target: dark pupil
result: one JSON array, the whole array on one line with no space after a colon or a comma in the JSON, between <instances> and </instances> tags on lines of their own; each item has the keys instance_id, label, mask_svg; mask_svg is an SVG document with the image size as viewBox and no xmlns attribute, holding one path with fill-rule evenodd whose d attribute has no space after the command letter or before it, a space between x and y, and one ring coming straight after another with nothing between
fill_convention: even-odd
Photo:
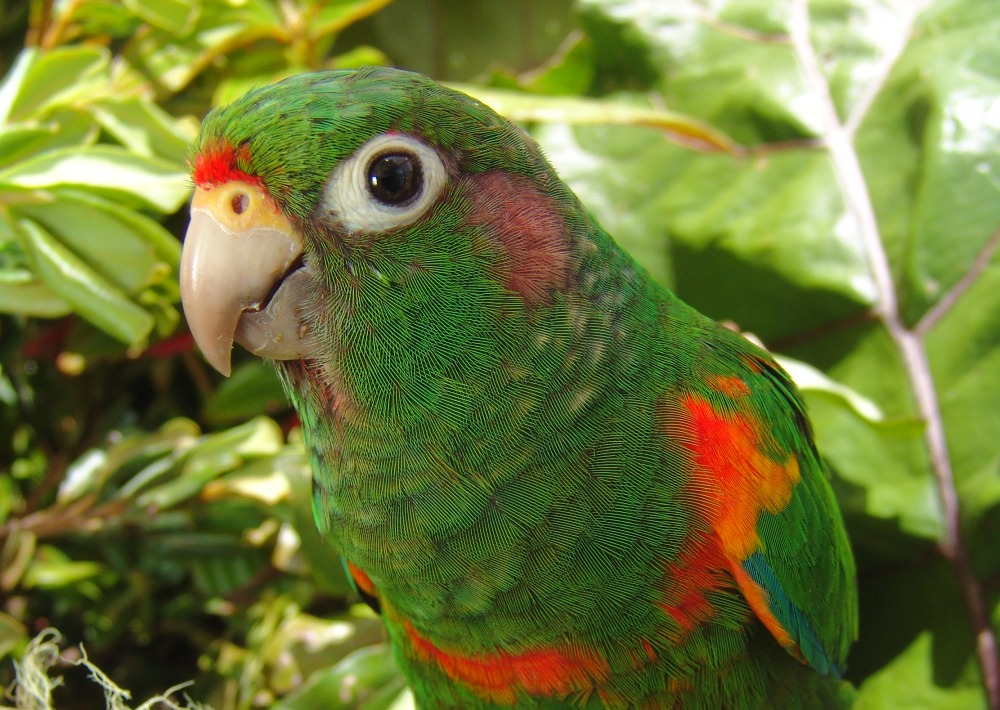
<instances>
[{"instance_id":1,"label":"dark pupil","mask_svg":"<svg viewBox=\"0 0 1000 710\"><path fill-rule=\"evenodd\" d=\"M419 192L421 180L419 164L413 156L405 154L386 154L376 158L369 164L367 179L370 193L380 202L391 205L401 204L411 199Z\"/></svg>"}]
</instances>

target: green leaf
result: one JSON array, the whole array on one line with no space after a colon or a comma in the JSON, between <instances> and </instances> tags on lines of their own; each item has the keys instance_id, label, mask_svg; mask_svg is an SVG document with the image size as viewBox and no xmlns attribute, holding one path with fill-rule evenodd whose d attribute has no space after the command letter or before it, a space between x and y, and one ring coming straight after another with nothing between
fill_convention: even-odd
<instances>
[{"instance_id":1,"label":"green leaf","mask_svg":"<svg viewBox=\"0 0 1000 710\"><path fill-rule=\"evenodd\" d=\"M914 40L908 44L859 127L856 143L862 167L869 185L906 321L913 325L964 277L1000 221L1000 155L995 148L1000 138L1000 46L990 39L1000 33L1000 19L989 2L943 2L916 24Z\"/></svg>"},{"instance_id":2,"label":"green leaf","mask_svg":"<svg viewBox=\"0 0 1000 710\"><path fill-rule=\"evenodd\" d=\"M57 318L72 313L72 306L53 291L45 282L40 280L30 271L22 269L3 269L0 273L0 312L40 318Z\"/></svg>"},{"instance_id":3,"label":"green leaf","mask_svg":"<svg viewBox=\"0 0 1000 710\"><path fill-rule=\"evenodd\" d=\"M853 390L833 380L821 371L807 363L780 356L775 359L792 378L800 390L806 393L818 393L826 396L849 407L855 414L871 423L885 422L885 416L875 402Z\"/></svg>"},{"instance_id":4,"label":"green leaf","mask_svg":"<svg viewBox=\"0 0 1000 710\"><path fill-rule=\"evenodd\" d=\"M359 649L348 656L334 667L314 674L298 691L289 695L275 706L275 710L317 710L328 709L387 710L404 690L405 683L395 663L391 649L386 643Z\"/></svg>"},{"instance_id":5,"label":"green leaf","mask_svg":"<svg viewBox=\"0 0 1000 710\"><path fill-rule=\"evenodd\" d=\"M20 125L16 126L4 127L0 132L0 166L6 165L38 151L51 141L55 132L52 127L48 127L33 125Z\"/></svg>"},{"instance_id":6,"label":"green leaf","mask_svg":"<svg viewBox=\"0 0 1000 710\"><path fill-rule=\"evenodd\" d=\"M231 377L223 381L215 392L204 401L204 415L207 420L217 424L229 422L241 421L260 413L273 413L288 407L287 399L278 380L273 366L258 360L241 365L234 369Z\"/></svg>"},{"instance_id":7,"label":"green leaf","mask_svg":"<svg viewBox=\"0 0 1000 710\"><path fill-rule=\"evenodd\" d=\"M182 36L191 32L201 12L201 3L197 0L123 0L124 5L135 14L147 22L172 34Z\"/></svg>"},{"instance_id":8,"label":"green leaf","mask_svg":"<svg viewBox=\"0 0 1000 710\"><path fill-rule=\"evenodd\" d=\"M189 533L183 536L184 547L188 552L186 559L191 562L193 581L196 589L203 595L213 597L221 597L231 593L250 582L266 562L266 558L261 555L259 551L243 549L236 545L236 541L228 536L217 536L218 540L205 535L193 535ZM199 555L191 560L191 555ZM178 550L171 550L175 555Z\"/></svg>"},{"instance_id":9,"label":"green leaf","mask_svg":"<svg viewBox=\"0 0 1000 710\"><path fill-rule=\"evenodd\" d=\"M880 643L864 645L853 653L848 675L859 673L867 678L860 684L856 708L868 709L923 707L930 708L986 708L977 672L972 632L967 623L959 589L950 569L941 559L925 559L874 573L862 573L860 603L870 611L862 620L861 637L877 635Z\"/></svg>"},{"instance_id":10,"label":"green leaf","mask_svg":"<svg viewBox=\"0 0 1000 710\"><path fill-rule=\"evenodd\" d=\"M18 654L22 651L28 640L28 635L27 628L10 615L4 612L0 612L0 659L4 659L9 655Z\"/></svg>"},{"instance_id":11,"label":"green leaf","mask_svg":"<svg viewBox=\"0 0 1000 710\"><path fill-rule=\"evenodd\" d=\"M166 267L175 272L179 263L180 243L157 223L138 213L98 197L84 193L64 190L58 192L54 203L18 206L18 213L43 226L106 281L131 296L148 286Z\"/></svg>"},{"instance_id":12,"label":"green leaf","mask_svg":"<svg viewBox=\"0 0 1000 710\"><path fill-rule=\"evenodd\" d=\"M934 708L938 710L967 710L986 707L982 700L981 690L977 687L968 685L955 689L942 688L933 683L933 638L929 632L924 632L901 654L890 664L870 678L862 687L855 705L854 710L881 710L885 708L920 707Z\"/></svg>"},{"instance_id":13,"label":"green leaf","mask_svg":"<svg viewBox=\"0 0 1000 710\"><path fill-rule=\"evenodd\" d=\"M246 460L258 457L270 457L279 453L283 446L283 436L277 424L265 417L258 417L239 426L217 434L204 436L177 459L162 459L148 466L120 490L123 497L137 494L136 503L139 507L153 506L159 509L170 508L202 492L209 482L242 466Z\"/></svg>"},{"instance_id":14,"label":"green leaf","mask_svg":"<svg viewBox=\"0 0 1000 710\"><path fill-rule=\"evenodd\" d=\"M17 225L27 252L31 255L35 272L53 292L73 306L78 314L125 344L137 344L147 337L153 326L152 316L133 302L120 290L105 280L67 247L41 225L29 219L21 219Z\"/></svg>"},{"instance_id":15,"label":"green leaf","mask_svg":"<svg viewBox=\"0 0 1000 710\"><path fill-rule=\"evenodd\" d=\"M132 152L145 157L159 157L183 166L186 159L188 147L195 137L182 129L180 123L167 114L154 103L135 97L130 98L100 99L90 103L89 109L99 124Z\"/></svg>"},{"instance_id":16,"label":"green leaf","mask_svg":"<svg viewBox=\"0 0 1000 710\"><path fill-rule=\"evenodd\" d=\"M46 112L56 107L69 105L78 100L91 97L106 87L111 54L104 47L90 46L60 47L44 53L37 53L27 49L0 92L0 116L6 116L7 120L18 121L40 117ZM2 110L7 90L12 94L7 112Z\"/></svg>"},{"instance_id":17,"label":"green leaf","mask_svg":"<svg viewBox=\"0 0 1000 710\"><path fill-rule=\"evenodd\" d=\"M89 147L60 149L42 154L0 172L0 181L23 187L38 188L74 187L105 195L132 205L154 209L163 213L171 213L177 210L190 195L191 186L182 166L156 158L143 157L114 146L94 146Z\"/></svg>"},{"instance_id":18,"label":"green leaf","mask_svg":"<svg viewBox=\"0 0 1000 710\"><path fill-rule=\"evenodd\" d=\"M943 311L928 333L927 348L938 393L942 414L947 424L947 442L962 506L962 516L972 548L972 557L986 578L1000 574L1000 547L995 543L1000 537L1000 446L994 443L1000 420L996 405L1000 392L1000 253L995 249L964 275L969 286L947 311ZM994 247L1000 240L999 234L991 240Z\"/></svg>"},{"instance_id":19,"label":"green leaf","mask_svg":"<svg viewBox=\"0 0 1000 710\"><path fill-rule=\"evenodd\" d=\"M104 567L98 563L90 561L76 561L69 558L65 553L50 545L43 545L38 548L37 554L25 573L24 586L29 589L34 588L50 589L73 586L93 579L104 572Z\"/></svg>"},{"instance_id":20,"label":"green leaf","mask_svg":"<svg viewBox=\"0 0 1000 710\"><path fill-rule=\"evenodd\" d=\"M194 30L183 38L161 29L156 29L130 44L125 55L132 64L149 75L159 85L172 92L180 91L214 60L237 48L268 38L285 38L286 34L282 17L276 6L262 0L251 0L243 3L206 3Z\"/></svg>"},{"instance_id":21,"label":"green leaf","mask_svg":"<svg viewBox=\"0 0 1000 710\"><path fill-rule=\"evenodd\" d=\"M730 320L768 342L811 330L854 314L874 300L874 287L860 243L847 229L841 200L828 159L817 151L783 152L759 161L722 155L701 155L675 145L654 129L627 126L571 127L560 123L540 126L535 132L562 177L566 179L612 235L659 278L672 285L685 300L717 319ZM800 308L802 291L810 293L810 308Z\"/></svg>"},{"instance_id":22,"label":"green leaf","mask_svg":"<svg viewBox=\"0 0 1000 710\"><path fill-rule=\"evenodd\" d=\"M85 37L104 37L127 38L135 35L142 21L121 2L117 0L85 0L87 1L56 6L58 14L63 15L61 19L79 29L80 34Z\"/></svg>"},{"instance_id":23,"label":"green leaf","mask_svg":"<svg viewBox=\"0 0 1000 710\"><path fill-rule=\"evenodd\" d=\"M0 85L0 123L7 123L9 119L14 103L23 88L25 78L38 56L37 50L30 48L25 48L17 56Z\"/></svg>"},{"instance_id":24,"label":"green leaf","mask_svg":"<svg viewBox=\"0 0 1000 710\"><path fill-rule=\"evenodd\" d=\"M362 42L386 49L394 65L422 72L445 81L467 81L481 76L498 65L526 69L538 66L556 51L574 25L569 12L571 0L510 0L502 3L480 0L442 0L431 9L423 0L397 0L360 25L357 36Z\"/></svg>"},{"instance_id":25,"label":"green leaf","mask_svg":"<svg viewBox=\"0 0 1000 710\"><path fill-rule=\"evenodd\" d=\"M281 467L287 477L290 491L290 509L291 519L298 534L302 556L311 568L313 578L320 589L343 596L354 595L338 552L330 541L320 533L315 523L315 514L313 509L312 474L301 448L295 447L300 455L296 463L295 458L282 463Z\"/></svg>"},{"instance_id":26,"label":"green leaf","mask_svg":"<svg viewBox=\"0 0 1000 710\"><path fill-rule=\"evenodd\" d=\"M96 491L101 484L107 464L108 456L107 452L99 449L91 449L84 454L67 467L65 477L59 487L59 500L68 501L78 499L87 493Z\"/></svg>"},{"instance_id":27,"label":"green leaf","mask_svg":"<svg viewBox=\"0 0 1000 710\"><path fill-rule=\"evenodd\" d=\"M310 3L317 11L310 24L310 28L314 37L322 36L342 31L362 19L375 13L392 2L392 0L336 0Z\"/></svg>"}]
</instances>

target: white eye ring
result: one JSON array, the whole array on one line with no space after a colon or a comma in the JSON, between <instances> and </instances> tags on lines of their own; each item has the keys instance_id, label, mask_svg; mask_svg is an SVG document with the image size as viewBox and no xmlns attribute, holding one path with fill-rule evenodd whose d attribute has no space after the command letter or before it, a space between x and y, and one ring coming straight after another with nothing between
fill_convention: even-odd
<instances>
[{"instance_id":1,"label":"white eye ring","mask_svg":"<svg viewBox=\"0 0 1000 710\"><path fill-rule=\"evenodd\" d=\"M321 208L339 222L348 233L372 233L404 227L418 220L437 199L446 182L447 172L444 164L437 152L425 143L413 137L401 134L382 134L371 139L335 167L326 185ZM401 154L412 158L419 183L414 194L397 205L380 200L373 194L369 176L372 164L382 157Z\"/></svg>"}]
</instances>

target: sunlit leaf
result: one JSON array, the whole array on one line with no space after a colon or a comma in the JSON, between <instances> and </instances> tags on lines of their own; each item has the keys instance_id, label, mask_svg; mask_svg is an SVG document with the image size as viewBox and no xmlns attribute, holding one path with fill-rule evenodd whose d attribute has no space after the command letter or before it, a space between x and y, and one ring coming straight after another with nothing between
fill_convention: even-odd
<instances>
[{"instance_id":1,"label":"sunlit leaf","mask_svg":"<svg viewBox=\"0 0 1000 710\"><path fill-rule=\"evenodd\" d=\"M24 237L25 248L31 255L35 271L52 291L74 307L79 314L103 330L127 344L139 343L148 335L153 325L153 320L149 313L131 301L123 291L109 283L41 225L29 219L22 219L18 226Z\"/></svg>"},{"instance_id":2,"label":"sunlit leaf","mask_svg":"<svg viewBox=\"0 0 1000 710\"><path fill-rule=\"evenodd\" d=\"M275 710L319 710L327 708L333 709L384 710L390 707L403 691L405 684L388 645L381 644L357 650L335 666L326 671L315 673L308 683L275 706Z\"/></svg>"},{"instance_id":3,"label":"sunlit leaf","mask_svg":"<svg viewBox=\"0 0 1000 710\"><path fill-rule=\"evenodd\" d=\"M340 31L362 19L371 15L392 2L392 0L336 0L332 1L310 3L318 10L313 19L311 30L317 35L323 35Z\"/></svg>"},{"instance_id":4,"label":"sunlit leaf","mask_svg":"<svg viewBox=\"0 0 1000 710\"><path fill-rule=\"evenodd\" d=\"M642 105L622 102L602 101L576 97L546 97L522 93L458 86L457 88L476 97L498 112L514 121L562 123L573 125L602 124L607 125L646 126L660 130L679 143L702 150L731 151L735 149L734 142L716 128L686 115Z\"/></svg>"},{"instance_id":5,"label":"sunlit leaf","mask_svg":"<svg viewBox=\"0 0 1000 710\"><path fill-rule=\"evenodd\" d=\"M190 184L186 174L179 165L155 158L146 158L114 146L94 146L82 148L70 148L48 152L18 164L0 172L0 182L8 182L18 186L39 188L74 187L94 191L133 205L149 207L164 213L171 213L177 210L190 194Z\"/></svg>"},{"instance_id":6,"label":"sunlit leaf","mask_svg":"<svg viewBox=\"0 0 1000 710\"><path fill-rule=\"evenodd\" d=\"M19 85L7 84L0 92L12 91L12 95L7 114L8 120L17 121L36 116L49 109L66 105L100 91L106 85L110 54L105 48L94 46L61 47L46 53L38 53L34 50L26 50L17 69L25 66L23 76L16 72L7 79L9 83L20 77ZM4 102L0 98L0 110Z\"/></svg>"},{"instance_id":7,"label":"sunlit leaf","mask_svg":"<svg viewBox=\"0 0 1000 710\"><path fill-rule=\"evenodd\" d=\"M874 423L885 421L885 416L873 401L853 390L833 380L819 370L803 362L783 357L776 357L777 361L792 378L801 391L808 393L821 393L845 404L859 416L868 421Z\"/></svg>"},{"instance_id":8,"label":"sunlit leaf","mask_svg":"<svg viewBox=\"0 0 1000 710\"><path fill-rule=\"evenodd\" d=\"M146 157L160 157L179 164L184 163L189 145L194 137L180 128L180 124L153 103L133 97L122 99L105 99L92 102L88 106L98 123L131 151Z\"/></svg>"},{"instance_id":9,"label":"sunlit leaf","mask_svg":"<svg viewBox=\"0 0 1000 710\"><path fill-rule=\"evenodd\" d=\"M72 307L67 301L56 294L44 281L37 279L31 271L4 269L0 274L0 312L40 318L57 318L72 313Z\"/></svg>"},{"instance_id":10,"label":"sunlit leaf","mask_svg":"<svg viewBox=\"0 0 1000 710\"><path fill-rule=\"evenodd\" d=\"M0 166L5 166L33 153L44 147L52 140L55 130L55 126L41 126L33 124L7 127L0 130Z\"/></svg>"},{"instance_id":11,"label":"sunlit leaf","mask_svg":"<svg viewBox=\"0 0 1000 710\"><path fill-rule=\"evenodd\" d=\"M179 243L157 223L141 214L104 199L81 192L60 191L55 204L22 205L17 212L43 226L106 280L130 294L134 294L149 284L162 264L176 269L179 262Z\"/></svg>"}]
</instances>

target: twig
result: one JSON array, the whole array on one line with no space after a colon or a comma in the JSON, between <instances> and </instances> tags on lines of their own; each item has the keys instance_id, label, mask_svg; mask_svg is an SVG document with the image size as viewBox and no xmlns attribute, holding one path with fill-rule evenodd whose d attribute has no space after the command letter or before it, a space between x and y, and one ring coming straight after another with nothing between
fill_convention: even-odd
<instances>
[{"instance_id":1,"label":"twig","mask_svg":"<svg viewBox=\"0 0 1000 710\"><path fill-rule=\"evenodd\" d=\"M938 301L921 319L913 331L918 335L923 338L970 288L990 262L1000 243L1000 230L997 230L985 244L969 269L957 283L945 294Z\"/></svg>"},{"instance_id":2,"label":"twig","mask_svg":"<svg viewBox=\"0 0 1000 710\"><path fill-rule=\"evenodd\" d=\"M803 71L813 89L820 97L826 120L825 143L850 212L857 222L877 288L878 300L875 308L902 355L905 368L920 414L926 424L924 435L935 477L944 520L944 531L938 547L951 566L959 582L976 639L977 655L989 706L993 710L1000 710L1000 661L998 657L996 634L990 622L982 588L973 571L961 529L959 502L948 452L944 426L922 336L925 331L907 328L900 315L889 262L880 234L874 210L853 144L853 132L860 123L861 113L868 108L889 75L893 65L905 47L914 20L929 3L925 0L909 6L910 14L901 27L898 40L887 49L874 82L866 88L859 103L846 124L841 122L809 37L810 22L806 0L795 0L790 22L792 43Z\"/></svg>"}]
</instances>

